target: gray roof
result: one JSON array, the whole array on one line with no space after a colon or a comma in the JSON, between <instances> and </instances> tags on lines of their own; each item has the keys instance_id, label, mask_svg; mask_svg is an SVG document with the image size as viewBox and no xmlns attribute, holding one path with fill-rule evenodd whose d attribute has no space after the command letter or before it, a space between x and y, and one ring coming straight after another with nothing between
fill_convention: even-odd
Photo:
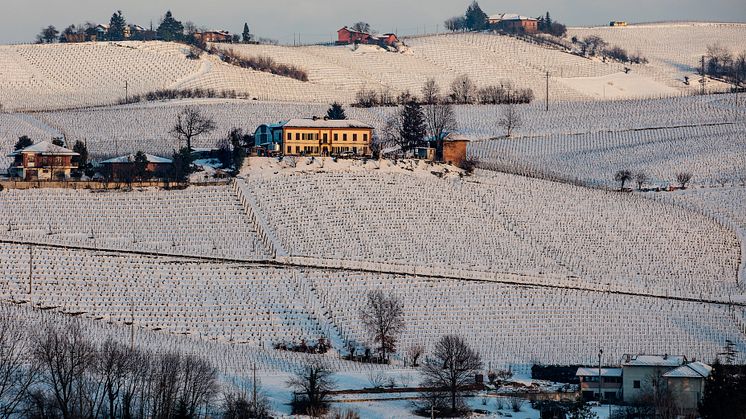
<instances>
[{"instance_id":1,"label":"gray roof","mask_svg":"<svg viewBox=\"0 0 746 419\"><path fill-rule=\"evenodd\" d=\"M284 124L284 127L289 128L358 128L373 129L373 126L364 123L356 120L330 120L321 118L315 119L291 119Z\"/></svg>"},{"instance_id":2,"label":"gray roof","mask_svg":"<svg viewBox=\"0 0 746 419\"><path fill-rule=\"evenodd\" d=\"M488 16L488 20L499 21L512 21L533 20L537 20L537 19L512 13L501 13L499 14Z\"/></svg>"},{"instance_id":3,"label":"gray roof","mask_svg":"<svg viewBox=\"0 0 746 419\"><path fill-rule=\"evenodd\" d=\"M129 155L117 157L100 162L100 164L125 163L131 163L135 161L135 157L134 153ZM149 163L155 163L168 164L172 163L172 160L165 158L149 154L145 154L146 160Z\"/></svg>"},{"instance_id":4,"label":"gray roof","mask_svg":"<svg viewBox=\"0 0 746 419\"><path fill-rule=\"evenodd\" d=\"M712 370L712 367L708 365L701 362L691 362L693 363L686 364L664 374L663 376L667 378L707 378L710 374Z\"/></svg>"},{"instance_id":5,"label":"gray roof","mask_svg":"<svg viewBox=\"0 0 746 419\"><path fill-rule=\"evenodd\" d=\"M622 362L622 366L627 367L641 366L648 367L677 367L683 365L686 361L686 357L682 355L646 355L642 354L640 355L624 355Z\"/></svg>"},{"instance_id":6,"label":"gray roof","mask_svg":"<svg viewBox=\"0 0 746 419\"><path fill-rule=\"evenodd\" d=\"M30 153L30 154L53 155L74 156L78 156L79 154L63 147L58 146L46 141L44 141L19 150L17 150L7 155L9 157L13 157L22 154Z\"/></svg>"}]
</instances>

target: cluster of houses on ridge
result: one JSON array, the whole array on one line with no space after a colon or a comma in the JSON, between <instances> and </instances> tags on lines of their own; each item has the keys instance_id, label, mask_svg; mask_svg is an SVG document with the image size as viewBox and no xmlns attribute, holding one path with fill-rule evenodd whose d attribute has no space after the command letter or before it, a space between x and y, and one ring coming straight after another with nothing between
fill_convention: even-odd
<instances>
[{"instance_id":1,"label":"cluster of houses on ridge","mask_svg":"<svg viewBox=\"0 0 746 419\"><path fill-rule=\"evenodd\" d=\"M63 33L60 38L61 42L74 43L104 41L109 39L110 24L99 24L83 32L67 33ZM159 39L158 34L152 27L148 29L136 24L125 24L123 32L123 36L124 40L142 41L151 41ZM196 41L215 43L226 43L234 41L234 37L229 31L221 30L207 30L203 31L198 31L192 34Z\"/></svg>"},{"instance_id":2,"label":"cluster of houses on ridge","mask_svg":"<svg viewBox=\"0 0 746 419\"><path fill-rule=\"evenodd\" d=\"M373 154L371 149L374 133L374 126L355 120L336 120L315 117L302 119L298 118L271 124L263 124L256 128L253 138L253 144L245 144L248 154L260 156L369 157ZM29 181L70 179L73 173L80 170L75 160L79 154L61 146L44 141L7 154L13 160L8 170L8 177ZM131 154L98 162L98 172L109 179L119 180L131 177L134 165L145 163L136 161L135 156ZM446 163L460 166L466 159L466 153L469 139L457 133L450 133L444 137L443 157ZM173 162L168 158L145 154L146 161L144 169L152 178L166 177ZM412 151L415 157L428 160L434 160L434 143L431 139L424 145ZM199 150L204 154L209 158L210 150Z\"/></svg>"},{"instance_id":3,"label":"cluster of houses on ridge","mask_svg":"<svg viewBox=\"0 0 746 419\"><path fill-rule=\"evenodd\" d=\"M596 367L579 367L575 375L579 378L581 396L587 400L622 401L626 403L635 403L641 401L659 386L665 386L679 410L685 413L695 413L704 395L704 386L712 370L712 366L696 361L689 362L684 355L628 355L623 356L620 367L616 368Z\"/></svg>"}]
</instances>

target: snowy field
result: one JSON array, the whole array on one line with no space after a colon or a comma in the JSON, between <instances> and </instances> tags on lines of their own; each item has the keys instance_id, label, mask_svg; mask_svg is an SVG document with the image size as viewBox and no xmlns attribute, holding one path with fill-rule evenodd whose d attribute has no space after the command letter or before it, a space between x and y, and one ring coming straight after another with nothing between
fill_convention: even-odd
<instances>
[{"instance_id":1,"label":"snowy field","mask_svg":"<svg viewBox=\"0 0 746 419\"><path fill-rule=\"evenodd\" d=\"M648 179L643 186L647 188L677 186L676 177L679 172L692 173L692 184L711 186L722 182L733 183L746 179L746 124L730 124L613 132L597 132L585 134L564 134L520 138L500 139L472 143L469 151L488 167L534 176L543 176L562 180L579 181L587 185L619 188L619 183L614 180L614 174L620 170L630 170L633 174L644 173ZM633 179L625 186L638 188Z\"/></svg>"},{"instance_id":2,"label":"snowy field","mask_svg":"<svg viewBox=\"0 0 746 419\"><path fill-rule=\"evenodd\" d=\"M294 169L268 159L252 159L243 173L248 188L258 201L258 207L288 255L375 262L551 277L565 284L604 286L622 291L633 291L692 297L738 295L742 292L735 279L738 268L739 243L733 232L700 214L635 196L589 189L516 176L479 171L476 176L463 178L452 174L438 179L427 165L393 167L390 161L363 164L302 159ZM309 222L308 207L323 215ZM674 223L656 223L651 220L678 220Z\"/></svg>"},{"instance_id":3,"label":"snowy field","mask_svg":"<svg viewBox=\"0 0 746 419\"><path fill-rule=\"evenodd\" d=\"M139 331L156 330L169 335L186 335L193 340L269 352L282 359L284 353L270 350L274 343L312 341L323 335L333 343L335 351L323 357L339 371L364 372L374 367L366 364L351 364L341 361L334 353L344 353L344 343L370 344L357 317L368 290L382 290L401 298L406 327L398 342L402 352L414 344L423 344L428 351L443 334L458 333L482 355L485 364L493 367L513 365L518 371L526 371L532 363L559 364L593 363L598 345L602 345L609 363L630 352L683 353L698 359L709 359L731 338L742 352L746 347L742 332L746 321L744 309L723 305L600 292L518 286L363 272L298 268L269 268L256 265L196 262L177 258L151 257L118 253L35 247L32 292L28 295L29 255L28 246L0 244L4 257L0 264L3 300L28 301L46 312L60 312L119 325L132 322ZM220 360L222 353L217 352L208 358L217 364L233 363L235 359ZM292 365L274 365L277 371L292 371ZM237 364L224 366L243 372Z\"/></svg>"},{"instance_id":4,"label":"snowy field","mask_svg":"<svg viewBox=\"0 0 746 419\"><path fill-rule=\"evenodd\" d=\"M694 73L693 66L709 44L718 42L739 52L745 48L746 24L703 25L698 23L620 28L571 29L568 36L598 34L611 43L623 46L632 53L639 50L652 62L647 65L632 65L630 74L623 74L623 64L591 60L508 37L491 34L446 34L408 39L406 53L392 53L369 47L288 47L257 45L233 45L225 47L245 56L269 55L279 62L307 69L310 81L304 82L223 64L217 56L204 54L198 59L187 59L189 51L185 45L157 42L119 42L41 45L0 46L0 101L6 110L59 109L94 105L110 105L125 97L125 83L129 94L142 94L159 89L193 89L235 90L240 96L265 100L325 103L334 99L350 103L361 86L375 90L386 89L396 94L405 90L417 91L428 77L434 77L445 87L460 74L467 74L481 86L510 81L515 87L532 87L538 99L544 98L545 71L551 72L550 89L555 100L575 100L604 99L603 86L608 87L608 99L676 96L699 89L697 84L684 85L682 76ZM722 89L713 82L709 88Z\"/></svg>"},{"instance_id":5,"label":"snowy field","mask_svg":"<svg viewBox=\"0 0 746 419\"><path fill-rule=\"evenodd\" d=\"M205 256L245 259L267 258L267 253L239 199L229 186L191 188L181 191L148 190L93 192L86 190L56 189L8 190L0 193L0 238L39 243L74 245L93 248L157 252L163 254Z\"/></svg>"}]
</instances>

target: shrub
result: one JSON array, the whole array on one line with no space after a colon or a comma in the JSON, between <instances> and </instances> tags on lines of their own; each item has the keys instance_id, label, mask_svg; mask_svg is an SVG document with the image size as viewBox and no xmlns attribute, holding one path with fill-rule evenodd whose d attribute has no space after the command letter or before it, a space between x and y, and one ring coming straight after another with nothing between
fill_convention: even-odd
<instances>
[{"instance_id":1,"label":"shrub","mask_svg":"<svg viewBox=\"0 0 746 419\"><path fill-rule=\"evenodd\" d=\"M220 55L222 60L227 63L241 67L269 73L298 80L304 82L308 81L308 75L305 70L293 65L289 65L276 62L272 57L264 55L253 57L243 57L237 54L232 50L227 50L217 51L213 49L211 52Z\"/></svg>"}]
</instances>

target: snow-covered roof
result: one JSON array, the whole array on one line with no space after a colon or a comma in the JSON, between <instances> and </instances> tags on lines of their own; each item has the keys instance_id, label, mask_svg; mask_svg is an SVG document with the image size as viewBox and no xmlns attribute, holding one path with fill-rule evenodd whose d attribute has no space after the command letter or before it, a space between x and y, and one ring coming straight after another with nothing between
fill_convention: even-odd
<instances>
[{"instance_id":1,"label":"snow-covered roof","mask_svg":"<svg viewBox=\"0 0 746 419\"><path fill-rule=\"evenodd\" d=\"M52 155L75 156L79 155L79 154L63 147L58 146L46 141L44 141L19 150L17 150L7 155L8 157L12 157L16 156L20 154L29 153L45 155Z\"/></svg>"},{"instance_id":2,"label":"snow-covered roof","mask_svg":"<svg viewBox=\"0 0 746 419\"><path fill-rule=\"evenodd\" d=\"M599 376L599 369L591 367L579 367L576 373L576 376ZM622 368L601 368L601 377L622 377Z\"/></svg>"},{"instance_id":3,"label":"snow-covered roof","mask_svg":"<svg viewBox=\"0 0 746 419\"><path fill-rule=\"evenodd\" d=\"M373 129L373 126L364 123L356 120L334 120L319 118L321 119L292 119L285 123L284 127L291 128L364 128Z\"/></svg>"},{"instance_id":4,"label":"snow-covered roof","mask_svg":"<svg viewBox=\"0 0 746 419\"><path fill-rule=\"evenodd\" d=\"M498 14L492 15L488 17L488 21L513 21L518 20L522 21L529 20L537 20L537 19L517 14L511 13L502 13Z\"/></svg>"},{"instance_id":5,"label":"snow-covered roof","mask_svg":"<svg viewBox=\"0 0 746 419\"><path fill-rule=\"evenodd\" d=\"M622 362L622 366L650 366L673 367L677 367L683 365L686 361L686 357L682 355L624 355Z\"/></svg>"},{"instance_id":6,"label":"snow-covered roof","mask_svg":"<svg viewBox=\"0 0 746 419\"><path fill-rule=\"evenodd\" d=\"M710 374L712 370L712 367L706 364L697 361L679 367L675 369L664 374L663 376L667 378L707 378Z\"/></svg>"},{"instance_id":7,"label":"snow-covered roof","mask_svg":"<svg viewBox=\"0 0 746 419\"><path fill-rule=\"evenodd\" d=\"M449 133L445 138L444 136L444 141L448 142L449 141L470 141L469 138L462 134L453 132L454 133Z\"/></svg>"},{"instance_id":8,"label":"snow-covered roof","mask_svg":"<svg viewBox=\"0 0 746 419\"><path fill-rule=\"evenodd\" d=\"M129 155L117 157L100 162L100 164L125 163L131 163L135 161L135 154L129 154ZM145 154L146 160L149 163L155 163L168 164L172 163L172 160L165 158L149 154Z\"/></svg>"}]
</instances>

